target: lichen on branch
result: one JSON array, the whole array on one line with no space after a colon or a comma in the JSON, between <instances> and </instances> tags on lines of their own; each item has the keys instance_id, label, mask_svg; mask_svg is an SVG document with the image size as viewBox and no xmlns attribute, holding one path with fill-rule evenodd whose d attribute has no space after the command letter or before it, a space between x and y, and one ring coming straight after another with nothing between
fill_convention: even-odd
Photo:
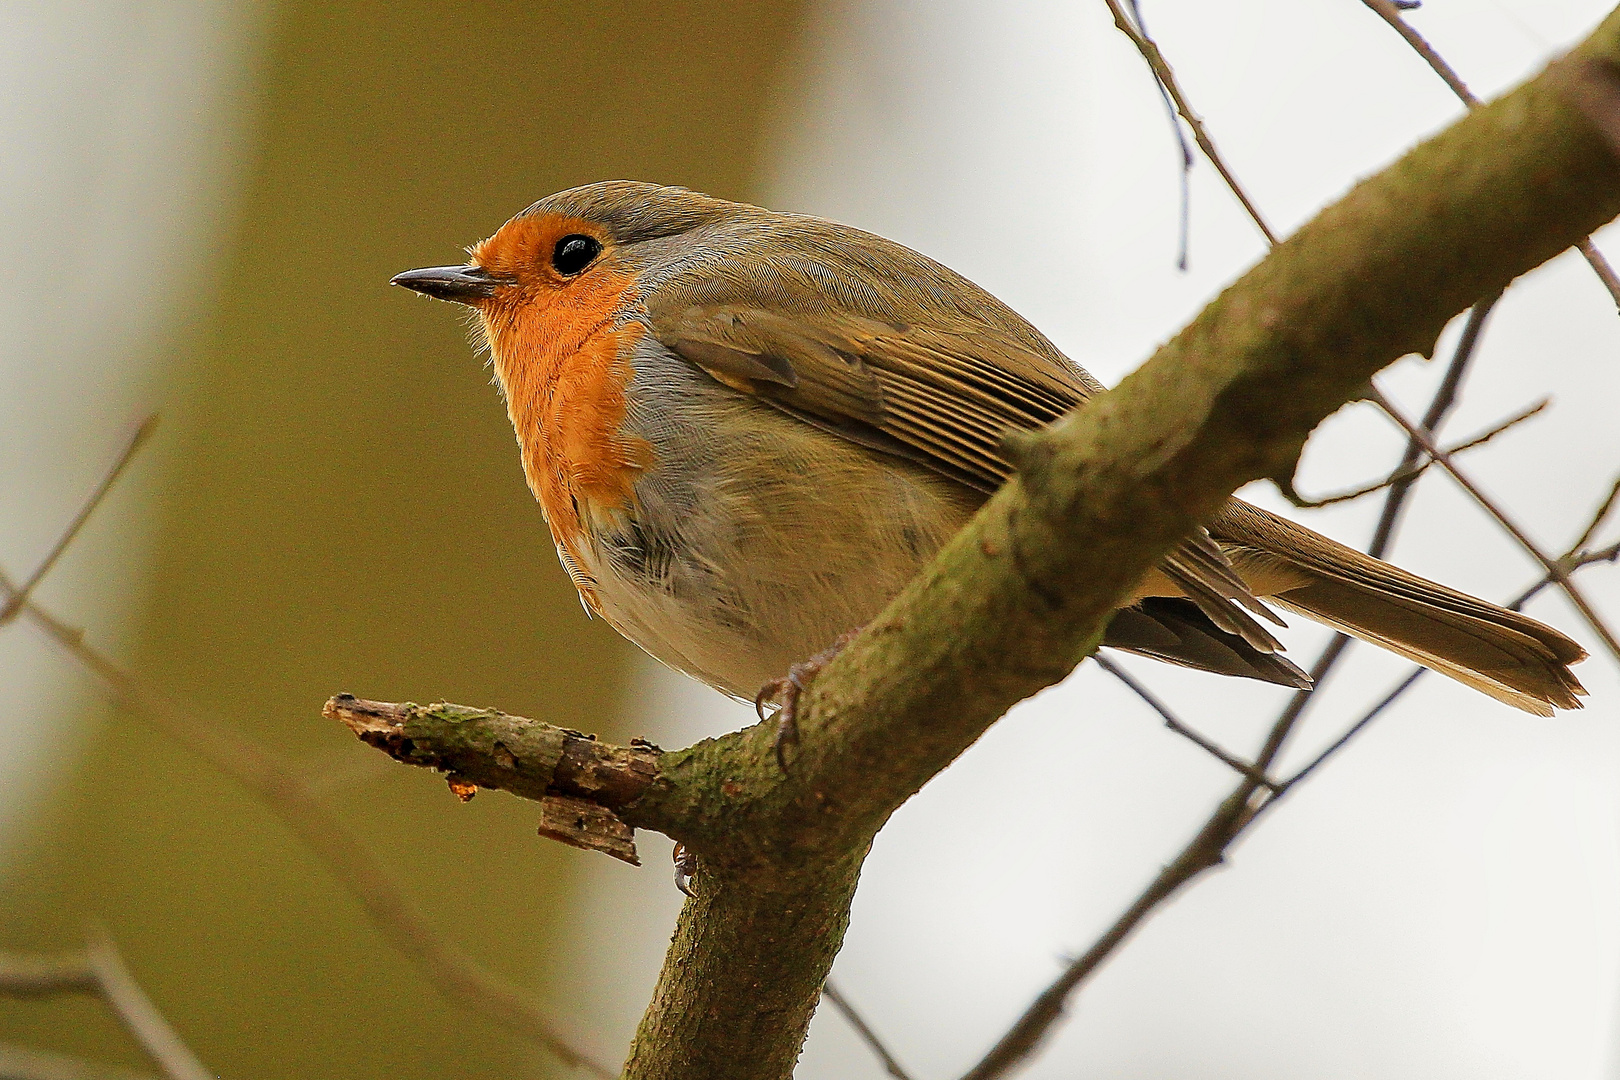
<instances>
[{"instance_id":1,"label":"lichen on branch","mask_svg":"<svg viewBox=\"0 0 1620 1080\"><path fill-rule=\"evenodd\" d=\"M361 740L402 762L446 773L452 791L465 801L480 788L501 789L541 803L541 835L582 848L601 851L639 866L632 829L615 811L637 800L658 773L660 750L645 742L626 748L600 743L593 736L503 712L446 703L423 705L369 701L342 693L328 700L323 714L348 726Z\"/></svg>"}]
</instances>

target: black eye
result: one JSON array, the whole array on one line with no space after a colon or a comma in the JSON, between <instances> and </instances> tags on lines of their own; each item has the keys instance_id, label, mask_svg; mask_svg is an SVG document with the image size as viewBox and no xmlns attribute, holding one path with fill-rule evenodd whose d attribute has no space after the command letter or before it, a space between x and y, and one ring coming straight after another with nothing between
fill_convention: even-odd
<instances>
[{"instance_id":1,"label":"black eye","mask_svg":"<svg viewBox=\"0 0 1620 1080\"><path fill-rule=\"evenodd\" d=\"M580 234L572 234L562 238L556 243L552 256L552 265L557 272L565 276L573 276L585 270L602 250L601 244L594 238Z\"/></svg>"}]
</instances>

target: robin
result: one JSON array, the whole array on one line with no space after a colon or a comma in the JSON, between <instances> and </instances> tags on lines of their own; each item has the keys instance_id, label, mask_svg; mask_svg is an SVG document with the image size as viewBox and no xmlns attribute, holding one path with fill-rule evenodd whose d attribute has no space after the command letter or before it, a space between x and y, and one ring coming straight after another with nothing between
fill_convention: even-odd
<instances>
[{"instance_id":1,"label":"robin","mask_svg":"<svg viewBox=\"0 0 1620 1080\"><path fill-rule=\"evenodd\" d=\"M645 183L613 180L545 197L471 248L467 264L406 271L392 283L474 309L518 439L524 471L584 605L660 661L739 699L781 690L789 710L809 657L871 619L1013 471L1001 448L1005 432L1042 427L1105 389L1020 316L959 274L897 243L842 225ZM1311 683L1261 621L1282 625L1271 604L1380 646L1532 714L1579 707L1584 690L1567 666L1586 656L1578 643L1531 618L1428 581L1235 498L1150 572L1111 621L1102 645L1193 668L1302 688Z\"/></svg>"}]
</instances>

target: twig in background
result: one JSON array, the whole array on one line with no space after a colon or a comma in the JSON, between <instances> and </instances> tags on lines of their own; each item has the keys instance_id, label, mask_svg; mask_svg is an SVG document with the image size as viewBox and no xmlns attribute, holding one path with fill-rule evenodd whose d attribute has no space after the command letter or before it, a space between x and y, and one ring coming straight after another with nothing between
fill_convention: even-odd
<instances>
[{"instance_id":1,"label":"twig in background","mask_svg":"<svg viewBox=\"0 0 1620 1080\"><path fill-rule=\"evenodd\" d=\"M152 414L140 423L123 450L84 503L73 520L59 536L55 544L35 570L0 608L0 628L12 621L38 585L52 569L129 464L156 428L157 414Z\"/></svg>"},{"instance_id":2,"label":"twig in background","mask_svg":"<svg viewBox=\"0 0 1620 1080\"><path fill-rule=\"evenodd\" d=\"M1382 712L1407 692L1429 669L1415 666L1406 678L1309 763L1279 785L1278 796L1302 781L1344 747ZM1566 574L1600 562L1614 563L1620 560L1620 542L1598 550L1585 551L1585 546L1604 521L1620 495L1620 480L1617 480L1608 497L1594 514L1582 534L1558 561ZM1517 612L1532 598L1554 583L1554 577L1549 573L1504 606Z\"/></svg>"},{"instance_id":3,"label":"twig in background","mask_svg":"<svg viewBox=\"0 0 1620 1080\"><path fill-rule=\"evenodd\" d=\"M1498 293L1474 305L1470 310L1446 371L1425 412L1421 424L1423 431L1435 433L1456 405L1465 379L1475 356L1487 322L1502 294ZM1410 492L1415 483L1415 479L1398 481L1391 488L1366 552L1376 558L1383 558L1393 538ZM1410 435L1399 470L1409 468L1421 458L1423 451L1421 443Z\"/></svg>"},{"instance_id":4,"label":"twig in background","mask_svg":"<svg viewBox=\"0 0 1620 1080\"><path fill-rule=\"evenodd\" d=\"M1088 949L1070 963L1034 1001L983 1058L964 1075L961 1080L992 1080L1003 1077L1035 1051L1067 1008L1068 998L1141 926L1152 912L1194 879L1224 862L1226 850L1253 822L1259 810L1266 805L1271 783L1255 777L1266 777L1312 697L1312 691L1298 691L1291 699L1271 728L1250 772L1246 772L1235 790L1225 798L1192 839ZM1338 634L1309 672L1314 686L1320 686L1350 639ZM1397 498L1393 488L1389 499Z\"/></svg>"},{"instance_id":5,"label":"twig in background","mask_svg":"<svg viewBox=\"0 0 1620 1080\"><path fill-rule=\"evenodd\" d=\"M1604 523L1620 498L1620 478L1617 478L1605 500L1600 504L1580 537L1570 549L1571 553L1578 553L1589 543Z\"/></svg>"},{"instance_id":6,"label":"twig in background","mask_svg":"<svg viewBox=\"0 0 1620 1080\"><path fill-rule=\"evenodd\" d=\"M366 757L357 757L347 754L334 762L330 754L321 754L310 759L307 764L302 761L290 761L286 763L303 777L306 785L313 794L322 798L341 790L348 790L381 778L391 772L389 758L373 754Z\"/></svg>"},{"instance_id":7,"label":"twig in background","mask_svg":"<svg viewBox=\"0 0 1620 1080\"><path fill-rule=\"evenodd\" d=\"M1400 683L1355 722L1340 736L1306 765L1278 786L1273 802L1311 775L1331 758L1347 746L1351 741L1400 698L1429 670L1416 665Z\"/></svg>"},{"instance_id":8,"label":"twig in background","mask_svg":"<svg viewBox=\"0 0 1620 1080\"><path fill-rule=\"evenodd\" d=\"M1395 0L1361 0L1364 4L1393 28L1448 86L1457 97L1470 109L1478 107L1481 103L1458 74L1416 29L1406 22L1401 13L1407 6ZM1576 246L1610 295L1616 306L1620 309L1620 278L1600 251L1588 237Z\"/></svg>"},{"instance_id":9,"label":"twig in background","mask_svg":"<svg viewBox=\"0 0 1620 1080\"><path fill-rule=\"evenodd\" d=\"M24 614L100 679L116 703L192 751L261 800L324 863L335 879L352 894L386 941L421 967L429 982L443 995L542 1046L566 1064L609 1080L617 1073L577 1050L556 1031L553 1022L522 992L502 981L437 935L376 859L292 770L217 719L198 719L145 689L136 679L84 641L82 631L65 624L35 603L26 603ZM0 570L0 592L10 596L16 590Z\"/></svg>"},{"instance_id":10,"label":"twig in background","mask_svg":"<svg viewBox=\"0 0 1620 1080\"><path fill-rule=\"evenodd\" d=\"M1178 117L1176 106L1162 80L1155 75L1155 84L1165 108L1181 155L1180 184L1180 210L1178 234L1178 269L1185 272L1189 266L1190 228L1191 174L1195 159ZM1128 0L1134 25L1143 38L1150 41L1138 0Z\"/></svg>"},{"instance_id":11,"label":"twig in background","mask_svg":"<svg viewBox=\"0 0 1620 1080\"><path fill-rule=\"evenodd\" d=\"M1579 243L1576 248L1591 267L1598 278L1608 292L1613 302L1620 308L1620 277L1606 258L1591 239L1587 238Z\"/></svg>"},{"instance_id":12,"label":"twig in background","mask_svg":"<svg viewBox=\"0 0 1620 1080\"><path fill-rule=\"evenodd\" d=\"M94 974L100 991L121 1022L152 1060L170 1080L215 1080L216 1075L207 1069L168 1023L134 978L109 936L100 932L92 938L86 953L86 963Z\"/></svg>"},{"instance_id":13,"label":"twig in background","mask_svg":"<svg viewBox=\"0 0 1620 1080\"><path fill-rule=\"evenodd\" d=\"M1388 23L1425 61L1447 84L1456 96L1470 108L1477 107L1481 102L1446 60L1403 18L1401 6L1391 0L1363 0L1364 4Z\"/></svg>"},{"instance_id":14,"label":"twig in background","mask_svg":"<svg viewBox=\"0 0 1620 1080\"><path fill-rule=\"evenodd\" d=\"M1446 452L1434 444L1429 434L1410 421L1375 387L1373 399L1386 414L1422 445L1424 451L1433 459L1533 557L1564 592L1615 659L1620 663L1620 643L1579 589L1575 586L1557 560L1550 558L1530 539L1526 531L1491 499L1459 469Z\"/></svg>"},{"instance_id":15,"label":"twig in background","mask_svg":"<svg viewBox=\"0 0 1620 1080\"><path fill-rule=\"evenodd\" d=\"M167 1080L213 1080L216 1076L201 1063L138 984L108 935L97 933L84 953L70 956L0 956L0 996L39 997L71 993L94 993L102 996L126 1030L158 1066ZM0 1077L72 1076L66 1069L77 1066L84 1077L95 1076L114 1071L65 1058L49 1061L57 1055L41 1056L28 1051L0 1049ZM28 1069L8 1069L5 1058L7 1053L35 1058Z\"/></svg>"},{"instance_id":16,"label":"twig in background","mask_svg":"<svg viewBox=\"0 0 1620 1080\"><path fill-rule=\"evenodd\" d=\"M0 1080L155 1080L153 1074L110 1065L89 1062L65 1055L0 1043Z\"/></svg>"},{"instance_id":17,"label":"twig in background","mask_svg":"<svg viewBox=\"0 0 1620 1080\"><path fill-rule=\"evenodd\" d=\"M1061 974L1034 1001L988 1053L963 1076L963 1080L992 1080L1005 1075L1033 1053L1064 1013L1070 995L1140 927L1150 913L1190 881L1222 862L1227 845L1242 831L1251 815L1248 803L1262 787L1247 776L1183 850L1082 955L1069 963ZM1269 766L1270 761L1256 762L1257 769Z\"/></svg>"},{"instance_id":18,"label":"twig in background","mask_svg":"<svg viewBox=\"0 0 1620 1080\"><path fill-rule=\"evenodd\" d=\"M18 998L44 997L64 993L92 993L98 990L96 975L89 967L83 954L59 955L35 955L0 953L0 996Z\"/></svg>"},{"instance_id":19,"label":"twig in background","mask_svg":"<svg viewBox=\"0 0 1620 1080\"><path fill-rule=\"evenodd\" d=\"M1275 783L1252 765L1231 754L1179 719L1169 707L1125 670L1103 655L1097 653L1091 656L1098 666L1122 683L1161 717L1170 730L1188 740L1235 771L1268 788L1274 787Z\"/></svg>"},{"instance_id":20,"label":"twig in background","mask_svg":"<svg viewBox=\"0 0 1620 1080\"><path fill-rule=\"evenodd\" d=\"M0 569L0 601L17 609L100 679L114 701L205 760L263 802L325 864L336 880L354 896L380 933L396 949L419 965L427 979L441 994L547 1049L564 1063L608 1080L618 1074L575 1048L557 1032L554 1022L520 991L499 979L437 934L377 860L324 804L298 773L218 719L197 717L154 693L105 655L85 642L82 630L69 626L31 600ZM98 493L65 532L71 540L100 500ZM59 541L49 562L67 545ZM107 474L115 480L121 464Z\"/></svg>"},{"instance_id":21,"label":"twig in background","mask_svg":"<svg viewBox=\"0 0 1620 1080\"><path fill-rule=\"evenodd\" d=\"M888 1075L898 1080L911 1080L910 1076L898 1062L882 1041L853 1006L836 988L830 979L823 983L821 993L823 998L832 1004L852 1027L858 1036L880 1061Z\"/></svg>"},{"instance_id":22,"label":"twig in background","mask_svg":"<svg viewBox=\"0 0 1620 1080\"><path fill-rule=\"evenodd\" d=\"M1202 120L1189 104L1176 79L1174 72L1155 43L1131 19L1119 0L1105 0L1119 30L1131 40L1150 67L1163 92L1169 95L1182 118L1186 121L1200 148L1265 237L1269 245L1275 246L1278 239L1226 164L1209 136Z\"/></svg>"},{"instance_id":23,"label":"twig in background","mask_svg":"<svg viewBox=\"0 0 1620 1080\"><path fill-rule=\"evenodd\" d=\"M1123 945L1157 907L1206 871L1221 865L1230 846L1292 790L1343 749L1428 672L1416 666L1401 682L1365 713L1336 740L1287 780L1262 785L1248 773L1184 848L1081 957L1071 962L1054 982L1043 991L989 1053L963 1076L963 1080L994 1080L1005 1075L1036 1050L1050 1029L1061 1019L1069 996ZM1273 727L1254 767L1256 773L1270 768L1311 694L1301 691ZM1565 557L1566 574L1599 562L1620 562L1619 542L1606 548ZM1339 635L1310 672L1319 685L1349 639ZM1549 574L1508 605L1515 610L1554 580Z\"/></svg>"},{"instance_id":24,"label":"twig in background","mask_svg":"<svg viewBox=\"0 0 1620 1080\"><path fill-rule=\"evenodd\" d=\"M1426 458L1410 466L1400 467L1382 480L1361 487L1313 499L1301 498L1297 492L1285 491L1284 495L1298 509L1317 509L1361 498L1401 483L1415 480L1427 470L1434 460ZM1499 435L1542 412L1550 403L1550 398L1544 398L1480 434L1447 449L1447 454L1454 455L1482 446Z\"/></svg>"}]
</instances>

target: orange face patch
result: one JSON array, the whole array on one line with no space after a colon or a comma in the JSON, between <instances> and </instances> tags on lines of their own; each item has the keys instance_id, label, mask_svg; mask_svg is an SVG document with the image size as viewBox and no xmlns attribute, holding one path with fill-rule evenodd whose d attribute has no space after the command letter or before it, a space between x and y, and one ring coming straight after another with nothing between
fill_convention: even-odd
<instances>
[{"instance_id":1,"label":"orange face patch","mask_svg":"<svg viewBox=\"0 0 1620 1080\"><path fill-rule=\"evenodd\" d=\"M480 307L495 367L521 447L525 475L544 512L558 546L577 568L586 564L581 556L581 501L609 510L631 504L635 478L653 463L650 445L624 436L625 390L633 374L628 357L645 326L637 320L614 327L634 279L629 272L611 267L604 255L582 273L566 278L550 266L556 241L575 233L596 237L608 252L610 243L599 226L577 219L548 215L515 219L471 250L473 262L510 283ZM587 582L573 574L588 602L596 606Z\"/></svg>"}]
</instances>

